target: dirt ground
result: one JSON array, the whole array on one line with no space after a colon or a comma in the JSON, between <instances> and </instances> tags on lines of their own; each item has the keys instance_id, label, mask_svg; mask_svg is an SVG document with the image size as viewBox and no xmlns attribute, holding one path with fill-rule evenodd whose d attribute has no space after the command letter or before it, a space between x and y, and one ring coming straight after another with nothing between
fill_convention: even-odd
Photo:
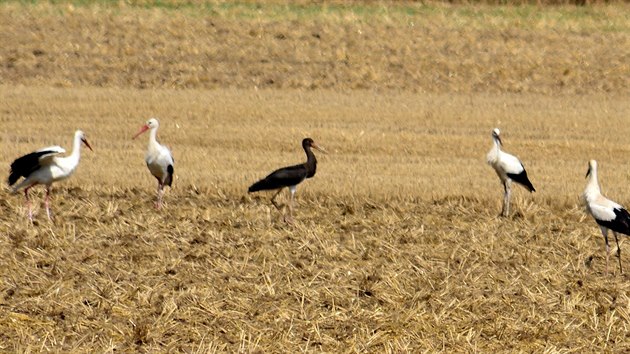
<instances>
[{"instance_id":1,"label":"dirt ground","mask_svg":"<svg viewBox=\"0 0 630 354\"><path fill-rule=\"evenodd\" d=\"M2 1L0 11L0 163L7 167L17 156L54 143L69 149L74 129L83 129L95 151L82 150L80 167L69 180L53 185L53 222L42 209L43 187L34 187L35 223L26 220L23 195L0 191L0 352L543 352L554 353L630 351L630 276L619 272L616 257L611 257L611 273L605 274L603 237L581 202L588 159L600 161L600 182L606 195L629 206L630 130L630 27L627 4L586 7L498 7L463 5L367 2L353 7L336 2L310 6L233 4L225 2L193 3L187 6L71 3L26 5ZM300 140L310 135L330 153L318 154L318 174L298 187L295 223L289 226L269 201L270 194L246 194L249 185L275 168L304 161ZM511 217L498 217L502 190L497 177L485 161L492 128L501 127L506 150L521 157L538 192L515 188ZM175 179L161 211L154 210L155 184L143 161L147 138L131 139L147 118L160 118L159 139L170 147L175 157ZM622 262L627 273L630 265L624 236Z\"/></svg>"}]
</instances>

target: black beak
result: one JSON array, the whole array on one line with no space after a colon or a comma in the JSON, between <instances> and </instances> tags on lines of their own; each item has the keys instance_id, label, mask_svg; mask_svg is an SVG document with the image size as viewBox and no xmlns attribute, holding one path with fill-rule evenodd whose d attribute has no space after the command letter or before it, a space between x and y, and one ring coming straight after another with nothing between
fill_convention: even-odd
<instances>
[{"instance_id":1,"label":"black beak","mask_svg":"<svg viewBox=\"0 0 630 354\"><path fill-rule=\"evenodd\" d=\"M589 165L589 169L587 171L585 178L589 177L590 173L591 173L591 169Z\"/></svg>"},{"instance_id":2,"label":"black beak","mask_svg":"<svg viewBox=\"0 0 630 354\"><path fill-rule=\"evenodd\" d=\"M84 138L81 139L84 144L92 151L94 150L92 148L86 139Z\"/></svg>"},{"instance_id":3,"label":"black beak","mask_svg":"<svg viewBox=\"0 0 630 354\"><path fill-rule=\"evenodd\" d=\"M492 136L497 140L500 145L502 145L502 141L499 135L493 132Z\"/></svg>"}]
</instances>

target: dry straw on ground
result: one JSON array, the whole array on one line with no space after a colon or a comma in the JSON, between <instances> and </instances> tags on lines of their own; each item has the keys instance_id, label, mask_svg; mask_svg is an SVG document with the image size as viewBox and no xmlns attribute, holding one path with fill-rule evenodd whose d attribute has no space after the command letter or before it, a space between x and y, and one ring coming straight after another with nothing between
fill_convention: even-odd
<instances>
[{"instance_id":1,"label":"dry straw on ground","mask_svg":"<svg viewBox=\"0 0 630 354\"><path fill-rule=\"evenodd\" d=\"M277 14L262 5L260 18L237 13L249 7L207 12L182 9L2 3L0 11L0 76L0 162L6 166L18 155L54 143L68 148L74 128L86 131L95 152L84 151L77 174L53 188L54 222L48 222L40 206L34 226L25 219L22 196L0 193L0 350L10 352L44 351L239 352L493 352L497 351L558 352L628 352L630 324L629 276L603 273L603 240L594 222L586 216L579 199L589 158L599 159L603 192L630 207L628 184L629 129L628 74L628 19L620 15L627 5L596 7L586 11L555 7L545 14L565 11L569 19L547 23L544 16L512 17L487 7L434 7L431 13L337 11L290 20L295 12ZM285 225L265 195L246 195L248 185L274 168L305 159L299 141L309 135L332 153L320 156L317 176L298 188L296 225ZM521 157L538 192L514 191L514 216L499 219L501 186L484 159L494 126L501 127L506 150ZM174 188L165 194L166 210L153 211L154 182L143 163L146 142L130 138L150 115L161 118L160 139L172 148L176 162ZM598 14L610 14L609 26L603 25ZM446 20L449 10L459 22Z\"/></svg>"},{"instance_id":2,"label":"dry straw on ground","mask_svg":"<svg viewBox=\"0 0 630 354\"><path fill-rule=\"evenodd\" d=\"M88 86L120 86L138 88L196 88L353 89L390 89L417 92L465 93L476 92L558 93L577 94L598 92L630 94L628 32L627 5L587 7L456 7L433 4L344 6L339 5L283 6L266 6L218 4L203 6L184 6L180 8L128 7L121 6L25 6L15 3L3 4L0 40L3 44L0 74L4 81L29 85Z\"/></svg>"}]
</instances>

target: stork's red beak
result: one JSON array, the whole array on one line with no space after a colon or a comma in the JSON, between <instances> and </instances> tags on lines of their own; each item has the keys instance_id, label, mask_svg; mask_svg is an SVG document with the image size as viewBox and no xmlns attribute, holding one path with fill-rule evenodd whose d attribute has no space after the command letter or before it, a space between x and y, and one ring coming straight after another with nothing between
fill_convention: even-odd
<instances>
[{"instance_id":1,"label":"stork's red beak","mask_svg":"<svg viewBox=\"0 0 630 354\"><path fill-rule=\"evenodd\" d=\"M84 138L82 139L81 139L84 144L92 151L94 150L92 148L86 139Z\"/></svg>"},{"instance_id":2,"label":"stork's red beak","mask_svg":"<svg viewBox=\"0 0 630 354\"><path fill-rule=\"evenodd\" d=\"M311 147L325 154L329 153L322 147L316 144L317 143L313 143L312 142Z\"/></svg>"},{"instance_id":3,"label":"stork's red beak","mask_svg":"<svg viewBox=\"0 0 630 354\"><path fill-rule=\"evenodd\" d=\"M149 126L147 125L143 125L145 126L142 126L140 130L132 139L134 139L149 129Z\"/></svg>"}]
</instances>

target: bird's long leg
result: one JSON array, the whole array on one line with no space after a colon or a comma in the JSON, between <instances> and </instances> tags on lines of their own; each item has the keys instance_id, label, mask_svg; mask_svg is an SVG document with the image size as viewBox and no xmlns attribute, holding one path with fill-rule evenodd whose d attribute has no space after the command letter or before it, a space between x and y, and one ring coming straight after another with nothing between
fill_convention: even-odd
<instances>
[{"instance_id":1,"label":"bird's long leg","mask_svg":"<svg viewBox=\"0 0 630 354\"><path fill-rule=\"evenodd\" d=\"M609 257L610 249L608 239L608 229L603 227L601 228L602 232L602 233L605 239L606 255L606 266L605 271L607 275L608 273Z\"/></svg>"},{"instance_id":2,"label":"bird's long leg","mask_svg":"<svg viewBox=\"0 0 630 354\"><path fill-rule=\"evenodd\" d=\"M163 185L161 181L158 181L157 196L157 200L155 206L157 210L161 209L162 204L163 186Z\"/></svg>"},{"instance_id":3,"label":"bird's long leg","mask_svg":"<svg viewBox=\"0 0 630 354\"><path fill-rule=\"evenodd\" d=\"M509 208L511 192L511 181L510 179L506 179L504 183L504 196L503 205L502 216L507 217L508 217L509 213Z\"/></svg>"},{"instance_id":4,"label":"bird's long leg","mask_svg":"<svg viewBox=\"0 0 630 354\"><path fill-rule=\"evenodd\" d=\"M294 196L296 192L296 186L291 186L290 188L289 186L290 193L289 210L289 214L288 219L285 215L285 222L290 223L290 224L293 223L293 208Z\"/></svg>"},{"instance_id":5,"label":"bird's long leg","mask_svg":"<svg viewBox=\"0 0 630 354\"><path fill-rule=\"evenodd\" d=\"M271 203L278 209L276 210L281 210L281 208L277 203L275 200L275 198L279 195L282 190L282 188L279 188L276 193L272 196L271 201Z\"/></svg>"},{"instance_id":6,"label":"bird's long leg","mask_svg":"<svg viewBox=\"0 0 630 354\"><path fill-rule=\"evenodd\" d=\"M52 220L49 202L50 190L50 185L47 185L46 188L45 202L45 206L47 214L49 220Z\"/></svg>"},{"instance_id":7,"label":"bird's long leg","mask_svg":"<svg viewBox=\"0 0 630 354\"><path fill-rule=\"evenodd\" d=\"M613 231L613 236L614 234L615 238L617 246L617 253L619 264L620 269L620 273L623 274L621 259L621 252L620 245L619 245L617 233Z\"/></svg>"},{"instance_id":8,"label":"bird's long leg","mask_svg":"<svg viewBox=\"0 0 630 354\"><path fill-rule=\"evenodd\" d=\"M33 222L33 217L30 199L28 195L28 192L31 187L31 186L25 188L24 193L26 202L26 206L28 211L28 217L31 222Z\"/></svg>"}]
</instances>

